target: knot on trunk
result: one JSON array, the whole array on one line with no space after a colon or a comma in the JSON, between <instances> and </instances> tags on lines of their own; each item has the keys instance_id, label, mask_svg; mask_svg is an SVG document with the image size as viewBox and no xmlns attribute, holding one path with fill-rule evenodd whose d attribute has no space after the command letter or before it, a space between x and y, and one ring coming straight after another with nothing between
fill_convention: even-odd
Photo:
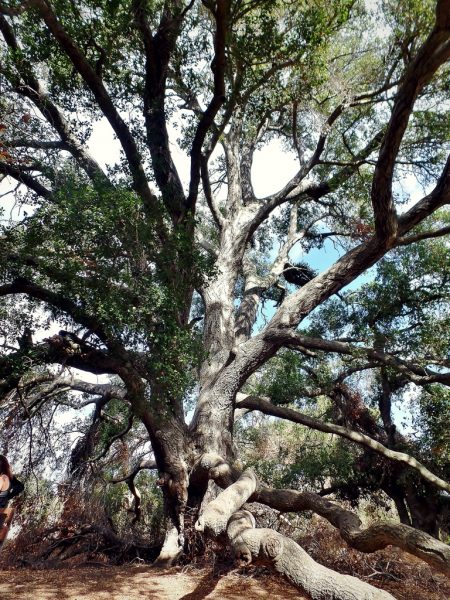
<instances>
[{"instance_id":1,"label":"knot on trunk","mask_svg":"<svg viewBox=\"0 0 450 600\"><path fill-rule=\"evenodd\" d=\"M168 472L162 472L156 482L156 484L160 487L169 486L171 483L171 478Z\"/></svg>"},{"instance_id":2,"label":"knot on trunk","mask_svg":"<svg viewBox=\"0 0 450 600\"><path fill-rule=\"evenodd\" d=\"M263 541L261 549L265 556L270 559L273 560L280 555L283 551L283 540L281 536L277 536L274 532L274 535L270 535L265 541Z\"/></svg>"},{"instance_id":3,"label":"knot on trunk","mask_svg":"<svg viewBox=\"0 0 450 600\"><path fill-rule=\"evenodd\" d=\"M226 463L223 457L218 454L214 453L204 453L197 462L195 466L196 467L200 466L203 469L207 471L213 468L219 467L221 465Z\"/></svg>"},{"instance_id":4,"label":"knot on trunk","mask_svg":"<svg viewBox=\"0 0 450 600\"><path fill-rule=\"evenodd\" d=\"M233 483L232 475L232 471L229 463L224 460L223 457L215 453L205 453L198 459L194 465L191 476L200 480L208 478L213 480L220 484L221 483L227 486Z\"/></svg>"},{"instance_id":5,"label":"knot on trunk","mask_svg":"<svg viewBox=\"0 0 450 600\"><path fill-rule=\"evenodd\" d=\"M229 465L225 462L220 465L217 466L210 469L209 474L211 479L215 480L223 478L229 476L231 471Z\"/></svg>"}]
</instances>

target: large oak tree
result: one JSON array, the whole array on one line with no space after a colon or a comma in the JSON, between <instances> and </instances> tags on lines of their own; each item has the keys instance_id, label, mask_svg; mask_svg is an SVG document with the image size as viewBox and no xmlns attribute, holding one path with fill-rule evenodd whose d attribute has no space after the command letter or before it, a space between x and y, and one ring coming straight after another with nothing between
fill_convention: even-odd
<instances>
[{"instance_id":1,"label":"large oak tree","mask_svg":"<svg viewBox=\"0 0 450 600\"><path fill-rule=\"evenodd\" d=\"M5 192L11 191L24 206L17 221L4 224L0 240L2 314L9 323L0 362L0 386L2 407L18 406L30 416L67 389L92 395L97 409L115 399L130 411L129 431L135 420L144 426L156 463L163 492L167 534L158 561L171 565L183 551L186 510L200 510L195 529L218 538L226 531L233 550L245 562L264 559L315 598L388 598L393 597L351 577L336 574L314 563L298 545L272 530L258 529L244 505L249 499L285 512L311 510L329 520L351 546L368 553L393 543L447 573L450 569L450 548L428 534L409 526L406 508L398 525L382 523L364 529L356 515L312 492L271 489L251 471L243 471L233 438L235 420L246 410L260 411L344 437L415 473L432 488L449 493L450 484L402 448L401 435L393 428L389 384L394 374L418 386L449 385L447 347L444 340L425 353L391 341L379 322L387 318L382 306L365 320L372 334L348 337L336 327L311 329L309 314L339 295L341 290L384 258L412 245L425 245L449 233L450 174L448 124L450 36L450 2L385 1L373 8L354 0L280 2L276 0L82 0L25 0L0 2L1 60L1 125L0 168ZM345 423L323 422L252 392L273 357L287 348L307 359L341 355L357 370L374 369L381 374L380 422L360 406L338 379L329 398L359 414ZM274 193L257 193L255 158L262 147L280 144L297 159L297 172ZM119 163L106 166L86 148L92 129L101 118L110 125L122 152ZM320 249L332 239L341 257L318 274L292 264L292 249ZM427 192L413 204L402 192L401 181L412 173ZM71 330L39 340L32 335L48 318ZM114 376L111 383L89 384L70 369ZM181 177L180 150L188 156L189 174ZM306 393L315 384L317 372L303 378ZM210 502L213 481L225 490ZM445 279L439 302L445 302ZM397 305L407 304L399 292Z\"/></svg>"}]
</instances>

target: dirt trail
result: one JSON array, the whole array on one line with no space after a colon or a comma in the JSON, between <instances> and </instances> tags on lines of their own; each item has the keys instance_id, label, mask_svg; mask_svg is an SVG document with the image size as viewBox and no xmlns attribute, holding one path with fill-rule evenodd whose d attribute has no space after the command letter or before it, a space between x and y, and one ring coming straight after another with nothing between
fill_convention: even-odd
<instances>
[{"instance_id":1,"label":"dirt trail","mask_svg":"<svg viewBox=\"0 0 450 600\"><path fill-rule=\"evenodd\" d=\"M281 580L266 576L250 577L233 572L217 577L213 577L210 570L183 571L179 569L173 569L168 572L140 566L112 567L60 569L54 570L16 570L0 571L0 600L167 600L232 600L236 599L255 600L270 598L272 600L308 600L298 590Z\"/></svg>"},{"instance_id":2,"label":"dirt trail","mask_svg":"<svg viewBox=\"0 0 450 600\"><path fill-rule=\"evenodd\" d=\"M74 565L70 568L28 569L0 568L0 600L274 600L311 600L277 575L269 575L252 566L244 573L219 567L220 572L215 574L211 568L199 568L179 567L164 571L145 566L134 565L118 567L100 565L87 567ZM444 576L432 572L426 568L422 575L417 567L417 574L408 578L387 578L381 586L399 600L450 600L450 585ZM380 586L380 583L369 578L370 583Z\"/></svg>"}]
</instances>

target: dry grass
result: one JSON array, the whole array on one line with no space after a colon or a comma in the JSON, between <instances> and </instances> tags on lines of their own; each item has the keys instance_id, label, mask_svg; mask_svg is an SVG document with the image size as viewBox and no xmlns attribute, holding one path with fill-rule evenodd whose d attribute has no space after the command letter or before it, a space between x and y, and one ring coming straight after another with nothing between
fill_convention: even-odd
<instances>
[{"instance_id":1,"label":"dry grass","mask_svg":"<svg viewBox=\"0 0 450 600\"><path fill-rule=\"evenodd\" d=\"M399 600L450 600L450 581L444 576L422 561L396 548L391 547L369 554L364 554L349 547L342 539L337 531L329 524L318 519L310 533L302 536L298 541L309 554L317 561L330 568L346 574L352 575L390 592Z\"/></svg>"},{"instance_id":2,"label":"dry grass","mask_svg":"<svg viewBox=\"0 0 450 600\"><path fill-rule=\"evenodd\" d=\"M242 570L234 569L232 563L222 561L224 553L210 544L204 550L203 557L181 567L162 572L142 565L111 566L104 557L79 555L65 563L48 563L48 569L34 568L30 562L26 568L7 567L14 544L11 539L2 555L0 578L0 589L2 600L66 600L141 600L145 599L166 600L238 599L236 598L283 600L291 598L307 600L306 596L264 568L252 566ZM395 548L390 548L370 554L364 554L349 548L332 526L318 518L313 518L307 533L297 540L316 561L342 573L353 575L390 592L399 600L448 600L450 596L450 582L443 576L421 561ZM95 560L97 565L87 568L86 560Z\"/></svg>"}]
</instances>

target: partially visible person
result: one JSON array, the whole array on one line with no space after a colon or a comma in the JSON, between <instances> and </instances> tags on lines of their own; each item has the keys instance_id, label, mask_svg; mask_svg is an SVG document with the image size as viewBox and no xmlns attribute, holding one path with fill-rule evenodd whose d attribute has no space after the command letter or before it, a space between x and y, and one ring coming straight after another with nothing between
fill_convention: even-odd
<instances>
[{"instance_id":1,"label":"partially visible person","mask_svg":"<svg viewBox=\"0 0 450 600\"><path fill-rule=\"evenodd\" d=\"M12 476L11 468L8 461L6 457L0 454L0 508L7 508L9 498L8 497L11 484Z\"/></svg>"},{"instance_id":2,"label":"partially visible person","mask_svg":"<svg viewBox=\"0 0 450 600\"><path fill-rule=\"evenodd\" d=\"M23 491L24 487L23 485L12 473L10 465L7 459L4 455L0 455L0 547L8 534L11 522L14 515L14 509L8 507L9 501Z\"/></svg>"}]
</instances>

